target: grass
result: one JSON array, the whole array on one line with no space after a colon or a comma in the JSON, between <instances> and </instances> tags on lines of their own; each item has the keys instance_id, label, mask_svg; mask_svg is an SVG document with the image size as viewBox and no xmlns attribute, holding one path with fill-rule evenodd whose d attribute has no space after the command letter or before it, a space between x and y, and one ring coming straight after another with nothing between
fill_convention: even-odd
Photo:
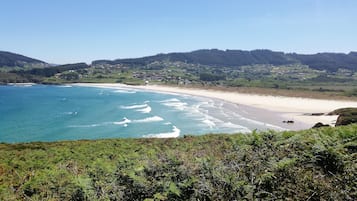
<instances>
[{"instance_id":1,"label":"grass","mask_svg":"<svg viewBox=\"0 0 357 201\"><path fill-rule=\"evenodd\" d=\"M190 136L174 139L118 139L89 141L85 140L44 143L38 142L14 144L0 144L0 200L260 200L274 200L278 199L291 200L357 200L357 124L335 128L324 128L295 132L254 132L250 134Z\"/></svg>"}]
</instances>

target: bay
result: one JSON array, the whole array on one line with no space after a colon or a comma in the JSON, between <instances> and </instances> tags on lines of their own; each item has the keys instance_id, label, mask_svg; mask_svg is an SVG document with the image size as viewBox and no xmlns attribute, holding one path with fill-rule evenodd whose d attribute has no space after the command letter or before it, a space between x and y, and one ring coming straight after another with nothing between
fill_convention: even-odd
<instances>
[{"instance_id":1,"label":"bay","mask_svg":"<svg viewBox=\"0 0 357 201\"><path fill-rule=\"evenodd\" d=\"M260 122L251 121L240 114L238 106L220 101L205 98L174 94L168 94L143 91L127 88L101 88L65 85L60 86L40 85L13 85L11 86L0 86L0 142L14 143L21 142L46 141L74 140L85 139L124 138L161 137L181 137L185 135L198 135L210 133L233 133L240 132L247 133L254 129L269 129L269 125L265 125Z\"/></svg>"}]
</instances>

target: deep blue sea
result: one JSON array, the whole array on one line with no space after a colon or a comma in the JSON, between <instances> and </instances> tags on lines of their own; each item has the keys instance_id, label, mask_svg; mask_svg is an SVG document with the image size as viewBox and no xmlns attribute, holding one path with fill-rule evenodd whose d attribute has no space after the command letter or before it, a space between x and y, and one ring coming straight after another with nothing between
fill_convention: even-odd
<instances>
[{"instance_id":1,"label":"deep blue sea","mask_svg":"<svg viewBox=\"0 0 357 201\"><path fill-rule=\"evenodd\" d=\"M164 137L178 137L188 134L225 133L248 132L256 128L269 128L260 122L251 121L239 114L239 108L231 109L236 106L219 101L196 97L173 94L167 94L136 90L128 88L103 88L71 86L25 85L17 86L0 86L0 142L13 143L17 142L50 141L86 139L121 138Z\"/></svg>"}]
</instances>

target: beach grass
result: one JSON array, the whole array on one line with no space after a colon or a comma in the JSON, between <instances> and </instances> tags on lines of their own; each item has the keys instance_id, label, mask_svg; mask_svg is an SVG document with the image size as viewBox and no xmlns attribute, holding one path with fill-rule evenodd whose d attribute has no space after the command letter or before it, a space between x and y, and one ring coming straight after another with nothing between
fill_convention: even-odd
<instances>
[{"instance_id":1,"label":"beach grass","mask_svg":"<svg viewBox=\"0 0 357 201\"><path fill-rule=\"evenodd\" d=\"M357 200L357 124L335 128L324 128L299 131L269 132L254 132L250 134L187 136L181 138L161 139L124 139L67 141L46 143L42 142L11 144L0 144L0 200L199 200L274 200L278 199L291 200Z\"/></svg>"}]
</instances>

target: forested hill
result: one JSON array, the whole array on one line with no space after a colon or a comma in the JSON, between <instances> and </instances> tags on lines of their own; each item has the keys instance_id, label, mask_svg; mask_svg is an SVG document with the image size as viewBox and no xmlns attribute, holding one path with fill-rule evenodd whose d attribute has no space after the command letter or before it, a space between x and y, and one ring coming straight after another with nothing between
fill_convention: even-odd
<instances>
[{"instance_id":1,"label":"forested hill","mask_svg":"<svg viewBox=\"0 0 357 201\"><path fill-rule=\"evenodd\" d=\"M351 52L347 54L341 53L332 53L302 54L278 52L269 50L255 50L251 51L235 50L229 50L207 49L205 50L200 50L184 53L177 53L159 54L152 56L128 59L106 60L99 60L91 62L93 65L102 64L112 64L110 65L120 64L142 66L155 62L163 62L167 61L172 62L183 62L193 64L198 64L210 66L225 67L235 67L258 64L284 65L297 63L307 65L311 68L321 70L325 70L330 72L334 72L341 68L357 71L357 52ZM28 66L33 67L45 67L50 65L42 61L10 52L0 51L0 67L24 67Z\"/></svg>"},{"instance_id":2,"label":"forested hill","mask_svg":"<svg viewBox=\"0 0 357 201\"><path fill-rule=\"evenodd\" d=\"M288 54L287 56L291 57L297 60L303 64L307 65L312 68L320 70L335 71L339 69L337 68L342 68L349 69L355 71L357 70L357 52L350 52L349 54L337 53L319 53L310 55L294 54Z\"/></svg>"},{"instance_id":3,"label":"forested hill","mask_svg":"<svg viewBox=\"0 0 357 201\"><path fill-rule=\"evenodd\" d=\"M185 53L179 53L157 54L159 55L130 59L118 59L113 61L107 60L98 60L93 62L93 64L121 64L144 65L157 61L186 62L186 63L199 64L213 66L227 66L234 67L247 65L262 64L282 65L286 64L299 63L307 65L312 68L321 70L336 71L340 68L343 68L353 70L357 70L357 52L352 52L348 54L338 53L320 53L308 55L292 53L277 52L269 50L255 50L251 51L235 50L225 50L211 49L209 50L201 50Z\"/></svg>"},{"instance_id":4,"label":"forested hill","mask_svg":"<svg viewBox=\"0 0 357 201\"><path fill-rule=\"evenodd\" d=\"M0 51L0 67L23 67L29 65L34 65L39 64L43 66L44 65L46 65L46 63L42 61L35 59L31 58L21 55L9 52L4 51Z\"/></svg>"},{"instance_id":5,"label":"forested hill","mask_svg":"<svg viewBox=\"0 0 357 201\"><path fill-rule=\"evenodd\" d=\"M277 65L284 64L295 63L296 61L289 58L285 56L284 52L275 52L268 50L256 50L252 51L232 50L228 50L224 51L216 49L209 50L199 50L191 52L185 53L178 53L158 54L158 55L139 58L129 59L120 59L112 61L106 60L102 60L94 61L93 64L102 63L117 64L121 63L132 64L146 64L157 61L178 61L190 63L207 65L218 66L239 66L255 64L261 64L272 63Z\"/></svg>"}]
</instances>

